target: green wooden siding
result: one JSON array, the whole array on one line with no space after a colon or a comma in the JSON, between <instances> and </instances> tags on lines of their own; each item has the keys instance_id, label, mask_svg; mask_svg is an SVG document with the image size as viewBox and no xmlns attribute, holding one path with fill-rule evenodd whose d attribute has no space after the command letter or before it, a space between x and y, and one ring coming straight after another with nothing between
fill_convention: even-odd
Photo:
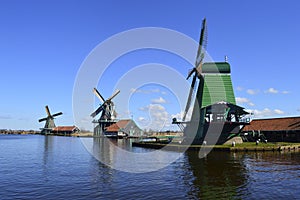
<instances>
[{"instance_id":1,"label":"green wooden siding","mask_svg":"<svg viewBox=\"0 0 300 200\"><path fill-rule=\"evenodd\" d=\"M234 104L236 104L232 83L230 74L205 74L204 77L204 85L202 103L202 108L207 106L218 102L223 101Z\"/></svg>"},{"instance_id":2,"label":"green wooden siding","mask_svg":"<svg viewBox=\"0 0 300 200\"><path fill-rule=\"evenodd\" d=\"M204 63L202 67L202 73L229 73L231 72L230 68L230 64L226 62L207 62L209 63Z\"/></svg>"}]
</instances>

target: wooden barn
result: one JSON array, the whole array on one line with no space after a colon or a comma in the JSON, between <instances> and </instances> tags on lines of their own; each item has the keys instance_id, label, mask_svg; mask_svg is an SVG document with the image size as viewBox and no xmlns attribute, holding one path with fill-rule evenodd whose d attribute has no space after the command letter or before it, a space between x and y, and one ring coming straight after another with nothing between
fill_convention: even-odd
<instances>
[{"instance_id":1,"label":"wooden barn","mask_svg":"<svg viewBox=\"0 0 300 200\"><path fill-rule=\"evenodd\" d=\"M129 119L123 119L125 120L120 120L117 122L105 128L105 130L104 134L109 137L120 137L118 138L127 137L138 137L142 135L143 133L143 132L136 124L133 120Z\"/></svg>"},{"instance_id":2,"label":"wooden barn","mask_svg":"<svg viewBox=\"0 0 300 200\"><path fill-rule=\"evenodd\" d=\"M53 133L51 134L60 135L70 135L80 132L80 129L78 127L74 126L56 126L58 127L54 127L51 132Z\"/></svg>"},{"instance_id":3,"label":"wooden barn","mask_svg":"<svg viewBox=\"0 0 300 200\"><path fill-rule=\"evenodd\" d=\"M287 117L286 118L282 118L260 119L255 119L251 121L250 125L245 126L244 130L243 128L243 133L250 136L254 136L254 135L258 136L262 135L263 136L270 142L300 142L300 117Z\"/></svg>"}]
</instances>

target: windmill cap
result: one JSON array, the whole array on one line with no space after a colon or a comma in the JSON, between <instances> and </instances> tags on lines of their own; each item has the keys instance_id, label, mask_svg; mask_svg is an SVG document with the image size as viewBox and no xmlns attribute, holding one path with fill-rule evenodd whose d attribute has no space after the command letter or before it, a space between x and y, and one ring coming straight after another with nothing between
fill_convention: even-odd
<instances>
[{"instance_id":1,"label":"windmill cap","mask_svg":"<svg viewBox=\"0 0 300 200\"><path fill-rule=\"evenodd\" d=\"M206 62L208 63L203 63L202 68L202 73L229 73L231 72L230 68L230 64L226 62Z\"/></svg>"}]
</instances>

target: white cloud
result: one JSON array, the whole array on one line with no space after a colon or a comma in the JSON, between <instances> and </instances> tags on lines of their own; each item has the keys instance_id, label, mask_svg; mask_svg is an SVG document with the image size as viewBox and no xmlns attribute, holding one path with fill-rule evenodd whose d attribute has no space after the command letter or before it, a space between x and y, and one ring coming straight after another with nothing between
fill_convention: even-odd
<instances>
[{"instance_id":1,"label":"white cloud","mask_svg":"<svg viewBox=\"0 0 300 200\"><path fill-rule=\"evenodd\" d=\"M142 111L148 112L148 117L146 117L142 116L138 117L139 126L140 125L142 129L146 129L149 130L149 129L158 131L162 130L166 130L171 128L173 126L172 128L175 129L176 128L177 130L177 126L172 124L172 119L175 115L168 113L164 106L163 106L159 104L148 104L150 105L140 108L141 112Z\"/></svg>"},{"instance_id":2,"label":"white cloud","mask_svg":"<svg viewBox=\"0 0 300 200\"><path fill-rule=\"evenodd\" d=\"M138 121L141 122L145 121L146 119L143 117L138 117Z\"/></svg>"},{"instance_id":3,"label":"white cloud","mask_svg":"<svg viewBox=\"0 0 300 200\"><path fill-rule=\"evenodd\" d=\"M270 88L264 91L264 93L279 94L277 93L288 94L291 92L286 90L282 91L276 90L275 88L271 87ZM258 89L246 89L247 94L254 95L258 94L259 92L260 94L260 90ZM241 87L237 87L237 90L240 91L244 91L245 89Z\"/></svg>"},{"instance_id":4,"label":"white cloud","mask_svg":"<svg viewBox=\"0 0 300 200\"><path fill-rule=\"evenodd\" d=\"M182 112L171 115L172 120L174 118L178 119L176 120L178 121L182 121L183 119L182 120L183 116L183 112L184 114L183 110ZM185 121L190 121L192 113L192 109L188 109L190 110L187 112Z\"/></svg>"},{"instance_id":5,"label":"white cloud","mask_svg":"<svg viewBox=\"0 0 300 200\"><path fill-rule=\"evenodd\" d=\"M272 88L270 88L266 91L265 92L265 93L269 93L276 94L278 93L278 90L275 89L271 87Z\"/></svg>"},{"instance_id":6,"label":"white cloud","mask_svg":"<svg viewBox=\"0 0 300 200\"><path fill-rule=\"evenodd\" d=\"M249 101L249 99L240 97L236 97L236 101L238 105L239 104L248 103Z\"/></svg>"},{"instance_id":7,"label":"white cloud","mask_svg":"<svg viewBox=\"0 0 300 200\"><path fill-rule=\"evenodd\" d=\"M238 86L237 89L239 91L243 91L245 89L242 87Z\"/></svg>"},{"instance_id":8,"label":"white cloud","mask_svg":"<svg viewBox=\"0 0 300 200\"><path fill-rule=\"evenodd\" d=\"M145 90L147 89L141 89L131 88L130 91L132 93L140 93L147 94L156 93L160 93L164 95L167 93L165 91L161 91L161 90L157 88L158 89L151 89Z\"/></svg>"},{"instance_id":9,"label":"white cloud","mask_svg":"<svg viewBox=\"0 0 300 200\"><path fill-rule=\"evenodd\" d=\"M254 95L259 93L259 90L249 89L247 89L247 93L251 95Z\"/></svg>"},{"instance_id":10,"label":"white cloud","mask_svg":"<svg viewBox=\"0 0 300 200\"><path fill-rule=\"evenodd\" d=\"M275 109L274 112L275 113L279 115L280 115L284 114L284 111L277 109Z\"/></svg>"},{"instance_id":11,"label":"white cloud","mask_svg":"<svg viewBox=\"0 0 300 200\"><path fill-rule=\"evenodd\" d=\"M286 90L282 91L276 90L276 89L272 87L270 88L269 89L265 91L265 93L276 94L280 93L285 94L289 94L290 92Z\"/></svg>"},{"instance_id":12,"label":"white cloud","mask_svg":"<svg viewBox=\"0 0 300 200\"><path fill-rule=\"evenodd\" d=\"M143 107L139 108L139 110L143 111L158 110L162 111L166 109L161 105L157 104L150 104L150 105Z\"/></svg>"},{"instance_id":13,"label":"white cloud","mask_svg":"<svg viewBox=\"0 0 300 200\"><path fill-rule=\"evenodd\" d=\"M248 105L253 107L254 105L255 107L255 104L251 102L249 102Z\"/></svg>"},{"instance_id":14,"label":"white cloud","mask_svg":"<svg viewBox=\"0 0 300 200\"><path fill-rule=\"evenodd\" d=\"M276 109L272 110L268 108L266 108L262 110L255 110L257 109L251 110L247 110L247 112L252 113L253 113L255 118L258 118L271 117L285 114L285 112L279 109Z\"/></svg>"},{"instance_id":15,"label":"white cloud","mask_svg":"<svg viewBox=\"0 0 300 200\"><path fill-rule=\"evenodd\" d=\"M167 101L161 97L157 98L159 99L153 99L152 98L151 103L156 104L162 104L167 103Z\"/></svg>"},{"instance_id":16,"label":"white cloud","mask_svg":"<svg viewBox=\"0 0 300 200\"><path fill-rule=\"evenodd\" d=\"M133 88L131 88L130 91L132 93L144 93L145 94L150 92L148 90L144 90Z\"/></svg>"},{"instance_id":17,"label":"white cloud","mask_svg":"<svg viewBox=\"0 0 300 200\"><path fill-rule=\"evenodd\" d=\"M255 106L255 104L248 99L246 98L240 97L236 97L236 103L239 104L246 104L250 106Z\"/></svg>"}]
</instances>

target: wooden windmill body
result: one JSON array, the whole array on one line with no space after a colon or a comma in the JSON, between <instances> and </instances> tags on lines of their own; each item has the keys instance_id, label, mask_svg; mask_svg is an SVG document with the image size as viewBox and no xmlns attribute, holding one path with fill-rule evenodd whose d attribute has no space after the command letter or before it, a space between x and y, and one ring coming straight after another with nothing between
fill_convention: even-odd
<instances>
[{"instance_id":1,"label":"wooden windmill body","mask_svg":"<svg viewBox=\"0 0 300 200\"><path fill-rule=\"evenodd\" d=\"M38 120L39 122L46 121L45 124L44 128L41 129L41 134L51 134L52 129L56 127L55 123L54 121L55 117L59 116L63 114L62 112L58 112L58 113L52 115L48 106L47 104L45 107L45 108L47 115L47 117L43 118L42 118Z\"/></svg>"}]
</instances>

